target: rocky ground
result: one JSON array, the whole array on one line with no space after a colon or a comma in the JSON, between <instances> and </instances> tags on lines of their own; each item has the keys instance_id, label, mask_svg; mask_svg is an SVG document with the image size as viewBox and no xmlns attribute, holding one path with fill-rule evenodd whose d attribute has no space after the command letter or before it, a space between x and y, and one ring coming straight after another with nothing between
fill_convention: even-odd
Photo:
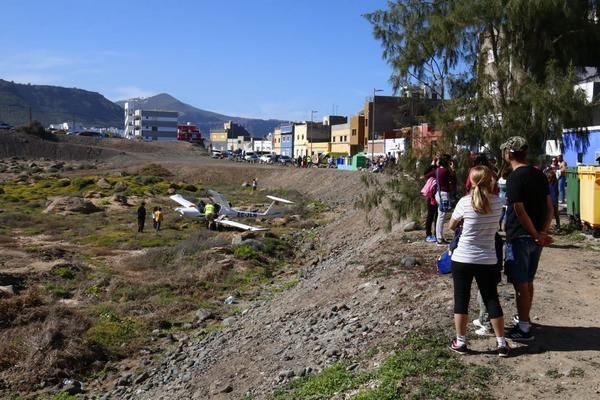
<instances>
[{"instance_id":1,"label":"rocky ground","mask_svg":"<svg viewBox=\"0 0 600 400\"><path fill-rule=\"evenodd\" d=\"M331 170L299 170L291 168L252 166L199 157L192 149L170 147L158 152L131 151L131 157L119 157L102 161L103 173L130 170L151 159L175 171L181 179L195 177L204 182L225 181L238 183L258 177L260 187L281 190L296 190L304 196L317 199L329 207L321 216L324 222L314 229L298 228L296 253L288 256L297 268L286 272L289 284L265 291L256 296L240 296L232 314L221 317L203 309L194 310L195 321L173 335L166 328L153 331L157 345L151 352L142 348L137 356L111 364L111 373L86 381L81 391L77 382L59 382L56 387L68 390L83 398L168 399L177 398L212 399L265 399L273 397L275 390L318 374L341 361L348 371L359 373L376 369L391 355L396 345L415 332L436 332L452 336L452 285L450 277L436 275L435 261L442 249L422 241L423 233L404 223L395 224L391 232L386 232L384 218L376 212L366 218L364 212L353 208L356 193L364 190L358 174ZM537 340L531 345L517 345L511 358L499 359L490 352L494 346L494 338L469 335L472 354L462 358L465 363L485 367L491 372L485 394L492 398L573 398L600 398L600 319L595 311L600 304L598 293L600 270L599 241L576 234L557 234L556 245L544 250L537 282L533 313ZM32 160L5 160L7 178L15 179L31 166ZM506 315L514 313L514 299L511 287L502 284L500 291ZM35 166L46 172L57 161L37 160ZM312 398L351 398L360 388L332 396ZM130 255L112 254L114 266L127 261ZM206 332L206 322L217 319L219 328ZM3 258L2 268L9 270L11 256L7 253ZM231 256L214 257L215 262L231 262ZM24 170L8 170L16 165Z\"/></svg>"}]
</instances>

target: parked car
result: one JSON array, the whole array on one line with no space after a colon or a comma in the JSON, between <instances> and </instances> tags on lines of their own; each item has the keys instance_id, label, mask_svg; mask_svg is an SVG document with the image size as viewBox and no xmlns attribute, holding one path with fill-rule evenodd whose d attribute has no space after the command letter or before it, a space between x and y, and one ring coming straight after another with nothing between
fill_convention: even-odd
<instances>
[{"instance_id":1,"label":"parked car","mask_svg":"<svg viewBox=\"0 0 600 400\"><path fill-rule=\"evenodd\" d=\"M254 153L246 153L245 157L244 155L244 160L250 162L256 162L259 160L258 156Z\"/></svg>"},{"instance_id":2,"label":"parked car","mask_svg":"<svg viewBox=\"0 0 600 400\"><path fill-rule=\"evenodd\" d=\"M1 121L0 122L0 129L5 129L7 130L12 128L14 127L10 125Z\"/></svg>"},{"instance_id":3,"label":"parked car","mask_svg":"<svg viewBox=\"0 0 600 400\"><path fill-rule=\"evenodd\" d=\"M221 158L222 155L220 151L213 151L211 157L214 158Z\"/></svg>"},{"instance_id":4,"label":"parked car","mask_svg":"<svg viewBox=\"0 0 600 400\"><path fill-rule=\"evenodd\" d=\"M277 161L283 165L288 165L293 163L293 161L291 157L286 155L280 155Z\"/></svg>"}]
</instances>

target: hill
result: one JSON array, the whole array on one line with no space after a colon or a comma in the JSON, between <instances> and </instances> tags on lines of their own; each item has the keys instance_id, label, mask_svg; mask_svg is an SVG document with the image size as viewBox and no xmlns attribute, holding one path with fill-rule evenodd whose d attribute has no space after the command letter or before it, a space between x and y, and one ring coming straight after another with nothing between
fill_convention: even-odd
<instances>
[{"instance_id":1,"label":"hill","mask_svg":"<svg viewBox=\"0 0 600 400\"><path fill-rule=\"evenodd\" d=\"M119 127L123 125L123 109L98 93L80 89L43 85L20 84L0 79L0 119L12 125L22 125L28 123L31 110L31 117L46 126L52 123L59 123L73 120L86 126L107 127Z\"/></svg>"},{"instance_id":2,"label":"hill","mask_svg":"<svg viewBox=\"0 0 600 400\"><path fill-rule=\"evenodd\" d=\"M182 102L170 95L165 93L146 98L135 98L115 102L124 108L125 102L130 101L135 102L138 107L145 109L157 109L173 111L178 111L180 114L179 120L182 122L192 122L198 125L203 133L208 134L211 129L223 127L223 123L227 121L232 121L243 125L254 137L261 137L272 131L284 121L272 119L267 120L229 116L200 109Z\"/></svg>"}]
</instances>

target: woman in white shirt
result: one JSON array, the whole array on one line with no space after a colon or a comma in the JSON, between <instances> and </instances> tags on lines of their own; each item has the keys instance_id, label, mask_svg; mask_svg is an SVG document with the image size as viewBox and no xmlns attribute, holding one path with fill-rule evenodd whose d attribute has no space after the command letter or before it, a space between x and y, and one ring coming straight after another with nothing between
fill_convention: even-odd
<instances>
[{"instance_id":1,"label":"woman in white shirt","mask_svg":"<svg viewBox=\"0 0 600 400\"><path fill-rule=\"evenodd\" d=\"M449 228L454 229L462 222L463 228L457 247L452 254L452 270L454 286L454 319L456 331L456 337L450 345L450 349L461 354L467 354L466 334L468 318L468 308L473 277L476 280L484 302L487 308L492 326L496 335L499 356L504 357L508 356L509 349L504 337L504 326L503 313L499 301L497 290L497 260L494 237L497 230L503 203L493 192L494 183L491 170L484 166L478 166L471 169L470 177L471 181L471 190L468 195L460 199L452 215Z\"/></svg>"}]
</instances>

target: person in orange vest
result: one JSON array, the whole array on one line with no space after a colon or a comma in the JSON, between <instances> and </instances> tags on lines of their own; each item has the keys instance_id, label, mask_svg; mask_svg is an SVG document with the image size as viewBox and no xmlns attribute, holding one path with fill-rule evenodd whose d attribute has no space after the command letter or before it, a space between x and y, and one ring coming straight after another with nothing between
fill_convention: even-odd
<instances>
[{"instance_id":1,"label":"person in orange vest","mask_svg":"<svg viewBox=\"0 0 600 400\"><path fill-rule=\"evenodd\" d=\"M155 212L154 210L153 217L155 225L156 232L159 232L163 219L163 214L161 206L160 208L159 206Z\"/></svg>"}]
</instances>

